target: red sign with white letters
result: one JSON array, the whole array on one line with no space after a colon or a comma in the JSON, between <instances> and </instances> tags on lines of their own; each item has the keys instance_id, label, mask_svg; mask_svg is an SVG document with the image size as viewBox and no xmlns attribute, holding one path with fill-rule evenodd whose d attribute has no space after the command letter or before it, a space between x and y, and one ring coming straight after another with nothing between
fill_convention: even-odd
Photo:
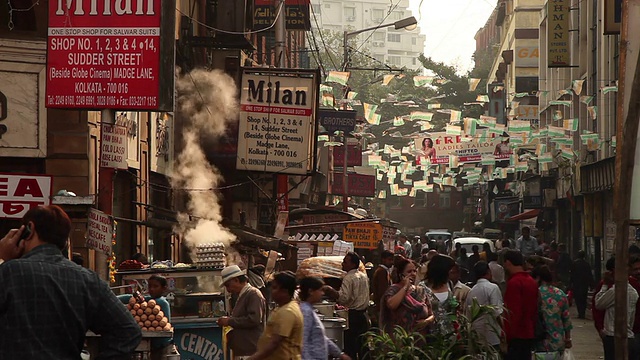
<instances>
[{"instance_id":1,"label":"red sign with white letters","mask_svg":"<svg viewBox=\"0 0 640 360\"><path fill-rule=\"evenodd\" d=\"M50 0L48 32L46 106L58 108L151 110L158 109L160 82L160 50L161 0L125 0L121 1L79 0Z\"/></svg>"},{"instance_id":2,"label":"red sign with white letters","mask_svg":"<svg viewBox=\"0 0 640 360\"><path fill-rule=\"evenodd\" d=\"M43 205L49 205L52 192L52 177L47 175L0 174L0 218L10 218L21 219L28 210Z\"/></svg>"}]
</instances>

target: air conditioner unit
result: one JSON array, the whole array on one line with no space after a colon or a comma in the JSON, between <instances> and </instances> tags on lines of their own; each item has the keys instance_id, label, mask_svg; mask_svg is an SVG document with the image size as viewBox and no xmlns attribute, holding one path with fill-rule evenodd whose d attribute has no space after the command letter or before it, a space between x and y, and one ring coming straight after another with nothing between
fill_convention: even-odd
<instances>
[{"instance_id":1,"label":"air conditioner unit","mask_svg":"<svg viewBox=\"0 0 640 360\"><path fill-rule=\"evenodd\" d=\"M347 16L347 21L353 22L354 20L355 22L355 16L349 16L348 18Z\"/></svg>"},{"instance_id":2,"label":"air conditioner unit","mask_svg":"<svg viewBox=\"0 0 640 360\"><path fill-rule=\"evenodd\" d=\"M384 47L384 42L378 41L374 41L373 44L374 47Z\"/></svg>"}]
</instances>

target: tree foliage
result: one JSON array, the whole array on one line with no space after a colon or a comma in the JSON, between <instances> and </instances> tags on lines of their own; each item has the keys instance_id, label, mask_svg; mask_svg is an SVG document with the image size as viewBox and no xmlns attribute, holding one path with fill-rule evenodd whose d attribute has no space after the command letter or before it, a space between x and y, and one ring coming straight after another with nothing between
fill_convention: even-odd
<instances>
[{"instance_id":1,"label":"tree foliage","mask_svg":"<svg viewBox=\"0 0 640 360\"><path fill-rule=\"evenodd\" d=\"M420 71L405 69L400 72L391 72L384 69L388 66L379 62L371 56L366 48L360 49L353 38L347 43L350 50L350 63L352 67L360 67L379 68L379 71L366 71L352 70L347 89L334 83L334 97L339 100L350 90L358 93L356 99L363 103L378 104L377 113L383 116L380 125L367 125L367 131L374 135L381 148L385 145L392 145L396 148L410 144L412 137L419 137L420 125L406 120L404 125L394 126L393 118L407 116L413 111L432 112L434 116L431 122L433 129L428 131L442 131L451 118L446 109L462 111L462 117L477 118L484 113L484 107L476 101L478 94L486 93L486 82L494 54L490 50L475 52L474 57L476 63L474 69L462 75L458 68L421 55L419 60L425 70ZM343 48L343 33L324 29L314 31L313 41L320 50L314 56L315 64L321 68L325 74L331 71L341 71L344 63ZM413 76L425 75L434 77L434 84L424 87L414 86ZM469 90L469 78L478 78L483 79L474 91ZM390 74L396 75L387 85L383 85L383 77ZM441 109L429 109L428 104L440 104ZM362 117L364 114L362 105L354 106ZM399 138L398 133L404 135Z\"/></svg>"}]
</instances>

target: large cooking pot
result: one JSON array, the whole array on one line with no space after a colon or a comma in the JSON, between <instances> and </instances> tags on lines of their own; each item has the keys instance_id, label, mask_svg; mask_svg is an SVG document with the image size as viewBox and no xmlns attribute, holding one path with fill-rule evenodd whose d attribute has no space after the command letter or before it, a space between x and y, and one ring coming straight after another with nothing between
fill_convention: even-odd
<instances>
[{"instance_id":1,"label":"large cooking pot","mask_svg":"<svg viewBox=\"0 0 640 360\"><path fill-rule=\"evenodd\" d=\"M344 332L346 327L345 323L346 323L345 319L341 318L323 318L322 322L325 329L326 336L337 344L340 349L344 349Z\"/></svg>"},{"instance_id":2,"label":"large cooking pot","mask_svg":"<svg viewBox=\"0 0 640 360\"><path fill-rule=\"evenodd\" d=\"M323 301L324 302L314 304L313 306L317 311L317 312L325 317L329 318L333 318L334 316L335 302L331 302Z\"/></svg>"}]
</instances>

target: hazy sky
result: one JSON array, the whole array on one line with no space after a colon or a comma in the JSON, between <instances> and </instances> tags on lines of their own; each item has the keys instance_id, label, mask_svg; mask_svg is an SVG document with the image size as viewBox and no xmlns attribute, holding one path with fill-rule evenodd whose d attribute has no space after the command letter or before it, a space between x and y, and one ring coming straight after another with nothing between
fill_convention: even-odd
<instances>
[{"instance_id":1,"label":"hazy sky","mask_svg":"<svg viewBox=\"0 0 640 360\"><path fill-rule=\"evenodd\" d=\"M421 33L426 35L425 50L425 56L430 57L437 61L441 61L451 65L457 65L465 72L473 67L472 55L475 50L475 42L474 37L477 30L483 27L496 4L496 0L421 0L410 0L410 7L419 24Z\"/></svg>"}]
</instances>

